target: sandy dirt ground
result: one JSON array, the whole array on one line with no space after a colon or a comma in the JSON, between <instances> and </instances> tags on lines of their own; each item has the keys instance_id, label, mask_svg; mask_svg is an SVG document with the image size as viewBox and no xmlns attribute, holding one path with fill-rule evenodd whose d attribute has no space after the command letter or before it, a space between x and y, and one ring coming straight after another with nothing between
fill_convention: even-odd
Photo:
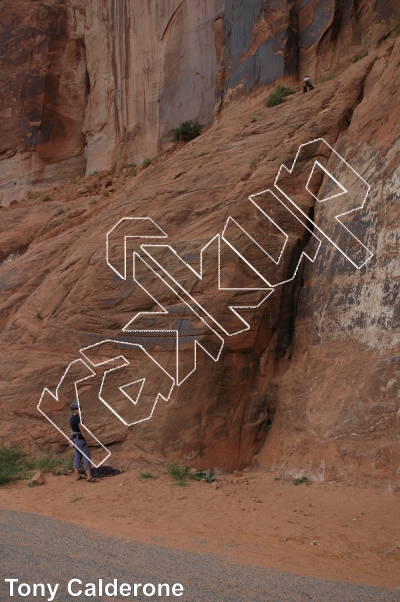
<instances>
[{"instance_id":1,"label":"sandy dirt ground","mask_svg":"<svg viewBox=\"0 0 400 602\"><path fill-rule=\"evenodd\" d=\"M39 514L74 523L126 541L149 543L200 553L211 552L231 562L256 566L325 579L357 582L400 590L400 542L400 505L400 495L396 493L323 483L294 485L290 478L261 470L220 477L218 489L210 483L191 481L184 487L176 486L163 467L150 470L156 478L142 479L139 471L131 471L90 484L83 479L75 483L73 475L64 476L46 475L45 485L30 488L24 480L0 488L0 507Z\"/></svg>"}]
</instances>

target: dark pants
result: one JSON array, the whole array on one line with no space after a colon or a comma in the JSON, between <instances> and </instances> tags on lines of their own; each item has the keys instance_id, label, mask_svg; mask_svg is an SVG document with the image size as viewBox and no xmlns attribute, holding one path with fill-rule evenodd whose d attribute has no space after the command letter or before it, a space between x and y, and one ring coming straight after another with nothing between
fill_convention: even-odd
<instances>
[{"instance_id":1,"label":"dark pants","mask_svg":"<svg viewBox=\"0 0 400 602\"><path fill-rule=\"evenodd\" d=\"M90 468L90 454L88 446L84 439L73 439L75 454L75 458L73 468L81 468L82 456L84 460L84 469L85 471Z\"/></svg>"}]
</instances>

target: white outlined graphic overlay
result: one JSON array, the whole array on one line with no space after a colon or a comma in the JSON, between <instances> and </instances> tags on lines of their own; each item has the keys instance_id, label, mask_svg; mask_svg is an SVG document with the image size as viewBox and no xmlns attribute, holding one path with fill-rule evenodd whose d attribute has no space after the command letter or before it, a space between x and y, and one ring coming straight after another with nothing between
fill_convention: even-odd
<instances>
[{"instance_id":1,"label":"white outlined graphic overlay","mask_svg":"<svg viewBox=\"0 0 400 602\"><path fill-rule=\"evenodd\" d=\"M222 230L199 242L198 255L186 262L187 246L185 240L172 245L164 242L168 235L151 217L122 217L106 234L106 262L115 275L130 284L145 293L141 312L132 307L132 317L119 334L120 338L107 339L79 350L83 358L70 362L53 393L45 387L37 408L65 438L69 439L70 402L78 401L82 423L96 447L96 460L91 463L99 467L111 453L93 434L100 427L92 418L101 412L128 428L153 418L159 400L169 403L173 389L187 380L197 369L197 353L200 348L214 363L220 360L226 337L233 337L250 329L247 311L259 316L269 305L262 306L278 287L294 279L303 260L316 261L322 242L329 243L358 270L374 255L359 239L365 222L353 220L354 213L364 207L370 186L323 138L300 145L290 169L281 165L273 187L255 193L235 206L222 225ZM78 387L85 390L82 408Z\"/></svg>"},{"instance_id":2,"label":"white outlined graphic overlay","mask_svg":"<svg viewBox=\"0 0 400 602\"><path fill-rule=\"evenodd\" d=\"M317 201L318 216L314 222L315 227L321 235L327 239L355 268L359 269L369 261L374 254L357 238L345 224L347 219L356 211L363 208L370 189L369 185L325 140L321 138L300 146L290 170L282 164L275 182L275 186L294 207L307 219L309 218L297 198L297 194L291 185L291 180L298 177L299 170L306 171L310 173L305 190L310 194L309 183L317 168L322 169L326 177L325 182L318 196L312 195ZM312 157L322 152L321 148L325 147L325 153L329 155L328 166L324 167ZM315 146L315 153L312 152L311 146Z\"/></svg>"},{"instance_id":3,"label":"white outlined graphic overlay","mask_svg":"<svg viewBox=\"0 0 400 602\"><path fill-rule=\"evenodd\" d=\"M175 381L150 355L142 346L132 343L123 342L116 340L106 340L82 349L81 353L94 369L111 363L112 367L104 371L100 390L98 395L100 399L115 415L125 426L131 426L150 419L159 400L168 401L174 387ZM115 360L120 360L116 365Z\"/></svg>"},{"instance_id":4,"label":"white outlined graphic overlay","mask_svg":"<svg viewBox=\"0 0 400 602\"><path fill-rule=\"evenodd\" d=\"M43 391L37 407L38 409L66 440L70 440L71 434L69 424L69 419L71 415L70 406L71 402L78 402L81 422L91 440L96 443L96 460L89 458L82 450L78 450L96 467L100 466L110 455L111 453L85 425L79 402L78 388L78 384L87 381L95 376L95 372L82 360L78 359L69 364L61 378L54 394L47 387Z\"/></svg>"}]
</instances>

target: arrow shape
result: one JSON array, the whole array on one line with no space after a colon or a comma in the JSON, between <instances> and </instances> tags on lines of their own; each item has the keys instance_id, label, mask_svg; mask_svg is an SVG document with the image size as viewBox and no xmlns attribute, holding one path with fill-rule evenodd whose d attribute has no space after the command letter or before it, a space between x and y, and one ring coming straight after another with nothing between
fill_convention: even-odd
<instances>
[{"instance_id":1,"label":"arrow shape","mask_svg":"<svg viewBox=\"0 0 400 602\"><path fill-rule=\"evenodd\" d=\"M175 292L172 287L155 272L140 256L134 253L134 279L153 301L154 309L137 313L123 329L123 332L136 333L135 340L145 348L149 353L180 386L196 368L198 346L214 361L218 360L223 347L224 341L209 325L204 322L188 303L184 302Z\"/></svg>"},{"instance_id":2,"label":"arrow shape","mask_svg":"<svg viewBox=\"0 0 400 602\"><path fill-rule=\"evenodd\" d=\"M223 240L250 264L257 274L270 286L275 287L294 279L303 256L313 262L317 256L321 243L311 230L270 190L265 190L249 197L251 204L251 210L240 211L240 223L230 215L227 220L222 235Z\"/></svg>"},{"instance_id":3,"label":"arrow shape","mask_svg":"<svg viewBox=\"0 0 400 602\"><path fill-rule=\"evenodd\" d=\"M127 240L137 238L144 239L167 238L167 234L150 218L143 218L125 217L120 220L107 232L106 239L106 261L110 268L121 278L125 280L127 271L126 269L127 257Z\"/></svg>"},{"instance_id":4,"label":"arrow shape","mask_svg":"<svg viewBox=\"0 0 400 602\"><path fill-rule=\"evenodd\" d=\"M70 412L70 404L75 401L79 403L79 398L77 384L95 376L95 372L85 363L81 359L72 361L65 371L58 385L54 394L47 388L44 389L36 409L69 441L70 439L70 428L69 424ZM97 463L87 456L80 450L83 455L96 467L100 466L112 453L95 437L91 431L84 426L82 418L80 404L79 406L79 413L82 425L90 437L102 448L101 461Z\"/></svg>"},{"instance_id":5,"label":"arrow shape","mask_svg":"<svg viewBox=\"0 0 400 602\"><path fill-rule=\"evenodd\" d=\"M201 249L199 271L194 270L188 263L183 260L171 246L147 244L141 246L142 250L147 254L173 283L175 292L178 296L185 292L190 300L206 313L224 333L230 336L249 330L250 326L238 312L242 309L257 309L271 294L273 290L265 285L265 280L256 273L250 263L245 260L242 269L246 268L254 280L250 286L241 286L234 272L242 258L236 253L234 248L228 247L222 242L223 248L221 254L221 242L219 233ZM224 266L220 256L224 253L227 262L230 249L234 252L235 257L231 260L230 273L226 270L225 277L234 281L234 285L222 285ZM244 270L239 276L243 281L245 274ZM254 283L255 277L258 281L258 286Z\"/></svg>"},{"instance_id":6,"label":"arrow shape","mask_svg":"<svg viewBox=\"0 0 400 602\"><path fill-rule=\"evenodd\" d=\"M368 249L351 231L345 224L346 217L364 207L365 201L370 189L368 183L323 139L321 138L300 146L290 170L282 164L275 182L275 186L284 196L287 201L309 221L309 218L304 207L304 193L311 195L317 201L316 212L318 220L313 223L314 227L343 255L358 269L367 263L373 255ZM322 169L327 177L318 198L311 190L310 185L317 166ZM323 167L314 157L325 153L329 158L329 168ZM298 181L304 179L304 174L309 174L305 187L299 186ZM335 188L339 188L340 192L333 194Z\"/></svg>"},{"instance_id":7,"label":"arrow shape","mask_svg":"<svg viewBox=\"0 0 400 602\"><path fill-rule=\"evenodd\" d=\"M104 372L99 394L101 400L117 417L120 421L129 426L142 422L151 418L160 398L168 402L176 381L161 367L141 345L114 340L106 340L82 349L81 352L94 368L112 363L114 366ZM140 384L139 391L134 399L129 393L134 384ZM121 360L116 366L116 360ZM136 393L139 387L135 387Z\"/></svg>"}]
</instances>

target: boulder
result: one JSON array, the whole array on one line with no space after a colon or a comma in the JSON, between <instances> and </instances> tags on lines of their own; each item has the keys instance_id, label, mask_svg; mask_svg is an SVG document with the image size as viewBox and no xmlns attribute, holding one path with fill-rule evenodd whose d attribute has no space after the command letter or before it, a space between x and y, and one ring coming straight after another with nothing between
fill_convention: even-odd
<instances>
[{"instance_id":1,"label":"boulder","mask_svg":"<svg viewBox=\"0 0 400 602\"><path fill-rule=\"evenodd\" d=\"M39 471L35 473L31 480L32 483L37 485L41 485L45 483L45 477L43 473Z\"/></svg>"}]
</instances>

